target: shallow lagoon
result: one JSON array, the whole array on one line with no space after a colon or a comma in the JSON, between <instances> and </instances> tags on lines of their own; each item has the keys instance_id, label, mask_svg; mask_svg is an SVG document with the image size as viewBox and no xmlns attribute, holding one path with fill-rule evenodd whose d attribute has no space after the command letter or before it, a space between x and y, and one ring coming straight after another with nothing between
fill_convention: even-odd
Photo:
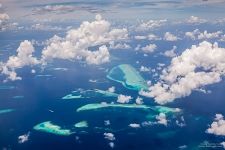
<instances>
[{"instance_id":1,"label":"shallow lagoon","mask_svg":"<svg viewBox=\"0 0 225 150\"><path fill-rule=\"evenodd\" d=\"M115 67L111 69L107 76L108 79L121 83L123 86L129 89L140 91L141 90L148 90L148 87L146 82L139 72L133 67L131 65L127 64L122 64L120 65Z\"/></svg>"}]
</instances>

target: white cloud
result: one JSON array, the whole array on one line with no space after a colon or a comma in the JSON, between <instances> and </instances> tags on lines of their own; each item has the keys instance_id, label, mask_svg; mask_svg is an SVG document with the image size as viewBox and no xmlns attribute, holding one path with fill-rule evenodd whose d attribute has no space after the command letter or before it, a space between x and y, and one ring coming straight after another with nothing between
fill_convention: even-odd
<instances>
[{"instance_id":1,"label":"white cloud","mask_svg":"<svg viewBox=\"0 0 225 150\"><path fill-rule=\"evenodd\" d=\"M204 41L198 45L192 45L191 49L187 49L179 56L173 58L170 65L162 71L162 73L158 82L149 88L149 92L145 91L141 91L140 94L146 96L150 97L154 97L156 102L160 104L164 104L173 101L174 99L184 97L190 95L193 90L198 89L207 85L220 82L221 81L221 77L225 75L225 48L219 48L217 43L212 44L208 42Z\"/></svg>"},{"instance_id":2,"label":"white cloud","mask_svg":"<svg viewBox=\"0 0 225 150\"><path fill-rule=\"evenodd\" d=\"M129 127L134 128L140 128L141 127L140 124L135 123L131 123L130 125L129 123Z\"/></svg>"},{"instance_id":3,"label":"white cloud","mask_svg":"<svg viewBox=\"0 0 225 150\"><path fill-rule=\"evenodd\" d=\"M225 136L225 121L222 114L216 114L214 121L211 125L210 128L209 127L206 131L206 133L217 135Z\"/></svg>"},{"instance_id":4,"label":"white cloud","mask_svg":"<svg viewBox=\"0 0 225 150\"><path fill-rule=\"evenodd\" d=\"M113 86L109 88L108 87L108 91L114 93L115 91L115 87Z\"/></svg>"},{"instance_id":5,"label":"white cloud","mask_svg":"<svg viewBox=\"0 0 225 150\"><path fill-rule=\"evenodd\" d=\"M176 46L172 46L174 47L170 50L165 51L163 55L167 57L171 57L171 58L176 56L175 50L178 48Z\"/></svg>"},{"instance_id":6,"label":"white cloud","mask_svg":"<svg viewBox=\"0 0 225 150\"><path fill-rule=\"evenodd\" d=\"M219 38L219 36L224 32L220 31L209 33L205 30L204 32L199 34L198 37L199 40L204 39L208 39Z\"/></svg>"},{"instance_id":7,"label":"white cloud","mask_svg":"<svg viewBox=\"0 0 225 150\"><path fill-rule=\"evenodd\" d=\"M177 41L178 39L178 37L169 32L166 32L164 35L164 40L169 41Z\"/></svg>"},{"instance_id":8,"label":"white cloud","mask_svg":"<svg viewBox=\"0 0 225 150\"><path fill-rule=\"evenodd\" d=\"M104 133L104 138L110 141L114 141L116 139L113 133Z\"/></svg>"},{"instance_id":9,"label":"white cloud","mask_svg":"<svg viewBox=\"0 0 225 150\"><path fill-rule=\"evenodd\" d=\"M168 122L165 114L164 113L160 113L160 114L156 116L157 121L158 119L157 123L160 124L167 126L167 122Z\"/></svg>"},{"instance_id":10,"label":"white cloud","mask_svg":"<svg viewBox=\"0 0 225 150\"><path fill-rule=\"evenodd\" d=\"M141 66L139 70L142 72L150 72L151 70L151 68L149 67Z\"/></svg>"},{"instance_id":11,"label":"white cloud","mask_svg":"<svg viewBox=\"0 0 225 150\"><path fill-rule=\"evenodd\" d=\"M34 48L31 42L26 40L22 42L17 50L18 55L14 56L10 56L8 61L6 63L0 62L0 70L3 74L7 75L9 80L21 80L22 78L17 76L16 69L21 68L25 66L29 66L36 65L40 63L42 64L46 64L50 61L55 58L69 60L84 60L88 64L95 64L97 65L111 61L110 60L110 54L108 48L105 46L110 42L112 42L124 40L128 38L128 34L127 29L123 28L124 29L111 29L110 24L108 21L102 19L100 15L96 15L96 20L92 22L86 21L81 24L79 28L69 30L64 38L55 35L50 39L45 42L47 46L42 50L42 54L40 60L33 56ZM90 50L90 47L98 47L97 50ZM6 16L2 16L2 18L7 18Z\"/></svg>"},{"instance_id":12,"label":"white cloud","mask_svg":"<svg viewBox=\"0 0 225 150\"><path fill-rule=\"evenodd\" d=\"M154 34L150 34L146 37L148 37L148 40L161 40L161 38Z\"/></svg>"},{"instance_id":13,"label":"white cloud","mask_svg":"<svg viewBox=\"0 0 225 150\"><path fill-rule=\"evenodd\" d=\"M222 145L225 150L225 142L221 142L220 144Z\"/></svg>"},{"instance_id":14,"label":"white cloud","mask_svg":"<svg viewBox=\"0 0 225 150\"><path fill-rule=\"evenodd\" d=\"M148 44L150 45L146 45L146 46L141 48L142 51L146 53L152 53L156 50L157 46L156 44Z\"/></svg>"},{"instance_id":15,"label":"white cloud","mask_svg":"<svg viewBox=\"0 0 225 150\"><path fill-rule=\"evenodd\" d=\"M111 49L130 49L131 47L131 46L125 43L117 43L116 45L114 41L111 42L109 42L110 46L108 47Z\"/></svg>"},{"instance_id":16,"label":"white cloud","mask_svg":"<svg viewBox=\"0 0 225 150\"><path fill-rule=\"evenodd\" d=\"M134 37L134 39L139 40L143 40L147 38L146 36L142 36L138 35Z\"/></svg>"},{"instance_id":17,"label":"white cloud","mask_svg":"<svg viewBox=\"0 0 225 150\"><path fill-rule=\"evenodd\" d=\"M140 105L143 104L143 98L142 98L138 96L135 101L136 103L136 104Z\"/></svg>"},{"instance_id":18,"label":"white cloud","mask_svg":"<svg viewBox=\"0 0 225 150\"><path fill-rule=\"evenodd\" d=\"M128 96L120 94L118 97L117 102L120 103L129 103L129 101L133 98L130 96Z\"/></svg>"},{"instance_id":19,"label":"white cloud","mask_svg":"<svg viewBox=\"0 0 225 150\"><path fill-rule=\"evenodd\" d=\"M29 140L30 132L26 133L28 134L20 135L18 138L18 143L22 144L23 143L27 142Z\"/></svg>"},{"instance_id":20,"label":"white cloud","mask_svg":"<svg viewBox=\"0 0 225 150\"><path fill-rule=\"evenodd\" d=\"M223 32L221 31L219 31L208 33L208 31L206 30L202 32L199 31L199 29L195 29L195 30L191 32L187 32L186 31L185 36L192 39L193 40L197 39L199 40L206 39L210 39L219 38Z\"/></svg>"},{"instance_id":21,"label":"white cloud","mask_svg":"<svg viewBox=\"0 0 225 150\"><path fill-rule=\"evenodd\" d=\"M78 29L72 29L68 31L66 36L67 37L63 38L56 36L54 36L50 41L48 46L43 49L42 54L42 59L43 61L47 61L56 58L61 59L76 60L83 59L89 64L101 64L109 61L109 53L108 48L104 45L106 44L113 41L118 41L122 40L127 39L128 35L127 33L127 29L123 28L124 29L110 29L110 23L107 21L102 19L100 15L97 15L95 21L91 22L86 21L82 23ZM98 46L101 45L98 50L92 51L88 49L91 47Z\"/></svg>"},{"instance_id":22,"label":"white cloud","mask_svg":"<svg viewBox=\"0 0 225 150\"><path fill-rule=\"evenodd\" d=\"M8 79L13 80L19 80L23 79L21 77L17 77L17 75L15 71L16 69L21 68L25 66L31 66L36 65L40 62L33 56L33 53L35 50L31 42L26 40L22 42L21 41L20 45L17 50L17 55L10 56L7 62L0 65L1 66L2 74L4 74L8 76Z\"/></svg>"},{"instance_id":23,"label":"white cloud","mask_svg":"<svg viewBox=\"0 0 225 150\"><path fill-rule=\"evenodd\" d=\"M137 28L137 31L144 31L153 29L158 28L165 24L167 21L168 20L150 20L146 22L142 22Z\"/></svg>"},{"instance_id":24,"label":"white cloud","mask_svg":"<svg viewBox=\"0 0 225 150\"><path fill-rule=\"evenodd\" d=\"M114 148L115 146L114 142L110 142L109 145L111 148Z\"/></svg>"},{"instance_id":25,"label":"white cloud","mask_svg":"<svg viewBox=\"0 0 225 150\"><path fill-rule=\"evenodd\" d=\"M194 16L190 16L190 17L187 21L187 23L192 24L200 24L208 22L207 21L207 20L199 18L199 17Z\"/></svg>"}]
</instances>

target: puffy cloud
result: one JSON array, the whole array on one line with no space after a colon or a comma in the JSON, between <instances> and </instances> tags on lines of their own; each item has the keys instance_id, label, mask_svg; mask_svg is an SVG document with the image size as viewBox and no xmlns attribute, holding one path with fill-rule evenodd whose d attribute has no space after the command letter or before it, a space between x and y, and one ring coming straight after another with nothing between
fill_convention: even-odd
<instances>
[{"instance_id":1,"label":"puffy cloud","mask_svg":"<svg viewBox=\"0 0 225 150\"><path fill-rule=\"evenodd\" d=\"M146 36L142 36L138 35L133 37L135 38L133 39L139 40L143 40L147 38Z\"/></svg>"},{"instance_id":2,"label":"puffy cloud","mask_svg":"<svg viewBox=\"0 0 225 150\"><path fill-rule=\"evenodd\" d=\"M154 34L149 34L148 36L148 40L161 40L161 38Z\"/></svg>"},{"instance_id":3,"label":"puffy cloud","mask_svg":"<svg viewBox=\"0 0 225 150\"><path fill-rule=\"evenodd\" d=\"M116 139L113 133L104 133L104 138L110 141L114 141Z\"/></svg>"},{"instance_id":4,"label":"puffy cloud","mask_svg":"<svg viewBox=\"0 0 225 150\"><path fill-rule=\"evenodd\" d=\"M199 34L198 37L198 39L201 39L199 40L204 39L208 39L217 38L224 32L220 31L209 33L207 31L203 31L205 32Z\"/></svg>"},{"instance_id":5,"label":"puffy cloud","mask_svg":"<svg viewBox=\"0 0 225 150\"><path fill-rule=\"evenodd\" d=\"M151 70L151 68L149 67L141 66L139 70L142 72L150 72Z\"/></svg>"},{"instance_id":6,"label":"puffy cloud","mask_svg":"<svg viewBox=\"0 0 225 150\"><path fill-rule=\"evenodd\" d=\"M153 29L158 28L165 24L167 21L168 20L163 19L165 20L150 20L146 22L142 22L137 28L137 31L144 31Z\"/></svg>"},{"instance_id":7,"label":"puffy cloud","mask_svg":"<svg viewBox=\"0 0 225 150\"><path fill-rule=\"evenodd\" d=\"M22 144L23 143L28 141L29 140L30 132L26 133L28 134L20 135L18 138L18 143Z\"/></svg>"},{"instance_id":8,"label":"puffy cloud","mask_svg":"<svg viewBox=\"0 0 225 150\"><path fill-rule=\"evenodd\" d=\"M7 62L0 65L1 67L2 73L8 76L8 79L13 80L19 80L23 79L21 77L17 77L17 75L15 71L16 69L21 68L25 66L28 66L37 65L39 62L36 57L33 56L34 48L31 42L27 40L26 40L22 42L21 41L20 45L17 50L17 55L10 56Z\"/></svg>"},{"instance_id":9,"label":"puffy cloud","mask_svg":"<svg viewBox=\"0 0 225 150\"><path fill-rule=\"evenodd\" d=\"M108 91L114 93L115 91L115 87L113 86L109 88L108 87Z\"/></svg>"},{"instance_id":10,"label":"puffy cloud","mask_svg":"<svg viewBox=\"0 0 225 150\"><path fill-rule=\"evenodd\" d=\"M66 37L64 38L60 38L62 37L55 36L51 39L50 40L49 45L43 49L42 54L42 59L43 61L47 61L53 59L53 58L74 60L79 59L83 59L89 64L101 64L109 61L109 52L107 48L104 44L106 44L113 41L117 41L126 39L128 36L127 29L123 28L124 29L110 29L110 23L107 21L102 19L100 15L96 15L96 20L92 22L90 22L86 21L82 23L78 29L73 29L68 31ZM92 51L88 49L91 47L98 46L101 45L98 50Z\"/></svg>"},{"instance_id":11,"label":"puffy cloud","mask_svg":"<svg viewBox=\"0 0 225 150\"><path fill-rule=\"evenodd\" d=\"M140 105L143 104L143 98L142 98L138 96L135 101L136 103L136 104Z\"/></svg>"},{"instance_id":12,"label":"puffy cloud","mask_svg":"<svg viewBox=\"0 0 225 150\"><path fill-rule=\"evenodd\" d=\"M204 39L208 39L219 38L223 32L222 31L218 31L210 33L207 33L209 32L205 30L204 32L200 32L199 29L195 29L195 30L191 32L187 32L186 31L185 36L192 39L193 40L197 39L201 40Z\"/></svg>"},{"instance_id":13,"label":"puffy cloud","mask_svg":"<svg viewBox=\"0 0 225 150\"><path fill-rule=\"evenodd\" d=\"M160 113L160 114L156 116L157 121L158 119L157 123L160 124L167 126L167 122L168 122L165 114L164 113Z\"/></svg>"},{"instance_id":14,"label":"puffy cloud","mask_svg":"<svg viewBox=\"0 0 225 150\"><path fill-rule=\"evenodd\" d=\"M222 114L216 114L214 121L211 125L210 128L209 127L206 131L206 133L217 135L225 136L225 121Z\"/></svg>"},{"instance_id":15,"label":"puffy cloud","mask_svg":"<svg viewBox=\"0 0 225 150\"><path fill-rule=\"evenodd\" d=\"M187 49L179 56L173 58L170 65L162 71L159 81L149 88L149 92L147 91L141 91L140 94L146 96L150 97L154 97L156 102L160 104L164 104L173 101L174 99L184 97L190 95L193 90L198 89L207 85L220 82L221 81L221 77L225 75L225 48L220 48L217 43L212 44L208 42L204 41L198 45L192 45L191 49Z\"/></svg>"},{"instance_id":16,"label":"puffy cloud","mask_svg":"<svg viewBox=\"0 0 225 150\"><path fill-rule=\"evenodd\" d=\"M191 32L187 32L186 31L185 36L192 39L193 40L195 40L197 35L200 33L199 29L195 29L195 30Z\"/></svg>"},{"instance_id":17,"label":"puffy cloud","mask_svg":"<svg viewBox=\"0 0 225 150\"><path fill-rule=\"evenodd\" d=\"M133 98L130 96L128 96L120 94L118 97L117 102L120 103L129 103L129 101Z\"/></svg>"},{"instance_id":18,"label":"puffy cloud","mask_svg":"<svg viewBox=\"0 0 225 150\"><path fill-rule=\"evenodd\" d=\"M109 42L110 46L108 47L111 49L130 49L131 47L131 46L125 43L117 43L116 45L114 41L111 42Z\"/></svg>"},{"instance_id":19,"label":"puffy cloud","mask_svg":"<svg viewBox=\"0 0 225 150\"><path fill-rule=\"evenodd\" d=\"M177 41L178 39L178 37L169 32L166 32L164 35L164 40L169 41Z\"/></svg>"},{"instance_id":20,"label":"puffy cloud","mask_svg":"<svg viewBox=\"0 0 225 150\"><path fill-rule=\"evenodd\" d=\"M174 47L170 50L165 51L163 55L167 57L175 57L176 55L175 50L178 48L176 46L172 46Z\"/></svg>"},{"instance_id":21,"label":"puffy cloud","mask_svg":"<svg viewBox=\"0 0 225 150\"><path fill-rule=\"evenodd\" d=\"M222 145L225 150L225 142L221 142L220 144Z\"/></svg>"},{"instance_id":22,"label":"puffy cloud","mask_svg":"<svg viewBox=\"0 0 225 150\"><path fill-rule=\"evenodd\" d=\"M208 22L207 21L207 20L199 18L199 17L194 16L190 16L190 17L187 21L187 23L192 24L200 24Z\"/></svg>"},{"instance_id":23,"label":"puffy cloud","mask_svg":"<svg viewBox=\"0 0 225 150\"><path fill-rule=\"evenodd\" d=\"M148 44L150 45L146 45L146 46L141 48L142 51L146 53L151 53L155 51L157 47L157 45L155 44Z\"/></svg>"},{"instance_id":24,"label":"puffy cloud","mask_svg":"<svg viewBox=\"0 0 225 150\"><path fill-rule=\"evenodd\" d=\"M131 123L130 125L129 123L129 127L134 128L140 128L141 127L140 124L135 123Z\"/></svg>"}]
</instances>

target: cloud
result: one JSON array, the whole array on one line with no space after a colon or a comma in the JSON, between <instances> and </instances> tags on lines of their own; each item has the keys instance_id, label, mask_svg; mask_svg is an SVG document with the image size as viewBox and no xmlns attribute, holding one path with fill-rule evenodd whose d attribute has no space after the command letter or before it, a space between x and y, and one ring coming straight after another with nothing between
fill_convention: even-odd
<instances>
[{"instance_id":1,"label":"cloud","mask_svg":"<svg viewBox=\"0 0 225 150\"><path fill-rule=\"evenodd\" d=\"M21 80L22 78L17 76L16 72L15 71L16 69L21 68L25 66L31 66L36 65L40 63L37 59L37 58L33 56L33 53L35 50L31 42L27 40L26 40L22 42L21 41L20 45L17 50L17 55L10 56L7 62L5 63L1 63L0 68L0 69L2 72L2 74L4 74L8 76L8 79L13 80Z\"/></svg>"},{"instance_id":2,"label":"cloud","mask_svg":"<svg viewBox=\"0 0 225 150\"><path fill-rule=\"evenodd\" d=\"M207 133L216 135L225 136L225 121L222 114L216 114L215 118L213 122L210 127L210 128L207 129L206 132Z\"/></svg>"},{"instance_id":3,"label":"cloud","mask_svg":"<svg viewBox=\"0 0 225 150\"><path fill-rule=\"evenodd\" d=\"M110 141L114 141L116 139L113 133L104 133L104 138Z\"/></svg>"},{"instance_id":4,"label":"cloud","mask_svg":"<svg viewBox=\"0 0 225 150\"><path fill-rule=\"evenodd\" d=\"M120 103L129 103L129 101L133 98L130 96L128 96L120 94L118 97L117 102Z\"/></svg>"},{"instance_id":5,"label":"cloud","mask_svg":"<svg viewBox=\"0 0 225 150\"><path fill-rule=\"evenodd\" d=\"M42 54L42 60L44 61L48 61L55 58L61 59L74 60L78 60L82 59L84 60L89 64L100 64L104 63L109 62L109 59L110 55L108 49L105 44L106 44L113 41L118 41L122 40L127 39L128 36L127 29L123 28L124 29L110 29L110 23L107 21L102 19L100 15L96 15L96 20L92 22L88 22L86 21L82 23L78 29L73 29L68 31L66 37L64 38L60 38L62 37L55 36L51 39L50 40L49 45L43 49ZM91 47L98 46L101 45L98 50L92 51L88 49Z\"/></svg>"},{"instance_id":6,"label":"cloud","mask_svg":"<svg viewBox=\"0 0 225 150\"><path fill-rule=\"evenodd\" d=\"M174 99L183 97L187 96L191 94L193 90L198 89L207 85L217 83L221 81L221 77L225 75L225 48L220 48L217 43L212 44L208 42L204 41L198 45L193 45L190 49L186 49L180 56L174 57L171 61L170 65L162 71L159 81L149 88L149 92L147 91L141 91L140 94L144 96L150 97L154 97L155 101L160 104L165 104L174 101Z\"/></svg>"},{"instance_id":7,"label":"cloud","mask_svg":"<svg viewBox=\"0 0 225 150\"><path fill-rule=\"evenodd\" d=\"M171 58L176 56L175 50L178 48L176 46L172 46L174 47L170 50L165 51L163 55L167 57L171 57Z\"/></svg>"},{"instance_id":8,"label":"cloud","mask_svg":"<svg viewBox=\"0 0 225 150\"><path fill-rule=\"evenodd\" d=\"M208 22L207 21L207 20L199 18L199 17L194 16L190 16L190 17L186 22L190 24L200 24Z\"/></svg>"},{"instance_id":9,"label":"cloud","mask_svg":"<svg viewBox=\"0 0 225 150\"><path fill-rule=\"evenodd\" d=\"M195 29L195 30L191 32L187 32L186 31L185 36L192 39L193 40L197 39L199 40L210 39L219 38L223 32L222 31L218 31L210 33L209 34L207 30L203 31L205 32L200 32L199 29Z\"/></svg>"},{"instance_id":10,"label":"cloud","mask_svg":"<svg viewBox=\"0 0 225 150\"><path fill-rule=\"evenodd\" d=\"M114 41L111 42L109 42L110 46L108 47L111 49L130 49L131 47L131 46L125 43L117 43L116 45Z\"/></svg>"},{"instance_id":11,"label":"cloud","mask_svg":"<svg viewBox=\"0 0 225 150\"><path fill-rule=\"evenodd\" d=\"M15 69L21 68L25 66L31 66L36 65L41 63L43 65L48 63L54 59L75 60L84 60L88 64L93 64L97 65L105 63L110 61L110 54L107 46L106 45L110 42L122 41L128 38L128 34L127 29L123 28L124 29L111 29L111 24L107 21L102 19L101 15L96 15L96 20L92 22L85 21L81 24L79 28L75 29L72 29L68 31L65 37L54 36L50 39L45 42L46 46L43 48L41 57L39 60L33 56L34 48L31 41L26 40L22 42L17 50L18 55L14 56L10 56L8 61L6 63L0 62L0 70L3 74L7 75L9 80L21 80L22 78L17 76ZM95 50L89 48L93 48L96 47Z\"/></svg>"},{"instance_id":12,"label":"cloud","mask_svg":"<svg viewBox=\"0 0 225 150\"><path fill-rule=\"evenodd\" d=\"M171 33L170 32L166 32L164 35L164 40L169 41L177 41L178 39L178 37L177 37Z\"/></svg>"},{"instance_id":13,"label":"cloud","mask_svg":"<svg viewBox=\"0 0 225 150\"><path fill-rule=\"evenodd\" d=\"M22 144L23 143L27 142L29 140L30 132L26 133L28 134L20 135L18 138L18 143Z\"/></svg>"},{"instance_id":14,"label":"cloud","mask_svg":"<svg viewBox=\"0 0 225 150\"><path fill-rule=\"evenodd\" d=\"M146 22L142 22L136 29L138 31L143 31L150 30L161 27L162 25L166 25L164 24L168 21L164 19L165 20L150 20Z\"/></svg>"},{"instance_id":15,"label":"cloud","mask_svg":"<svg viewBox=\"0 0 225 150\"><path fill-rule=\"evenodd\" d=\"M59 4L55 4L53 5L46 5L41 7L37 7L32 10L33 12L33 14L37 14L54 13L61 14L70 13L76 11L86 11L92 13L100 13L104 12L104 10L97 8L91 7L93 6L83 6L73 5L63 4L65 5Z\"/></svg>"},{"instance_id":16,"label":"cloud","mask_svg":"<svg viewBox=\"0 0 225 150\"><path fill-rule=\"evenodd\" d=\"M146 45L146 46L141 48L142 51L146 53L152 53L157 49L157 45L155 44L148 44L150 45Z\"/></svg>"},{"instance_id":17,"label":"cloud","mask_svg":"<svg viewBox=\"0 0 225 150\"><path fill-rule=\"evenodd\" d=\"M150 72L151 70L151 68L149 67L141 66L139 70L142 72Z\"/></svg>"},{"instance_id":18,"label":"cloud","mask_svg":"<svg viewBox=\"0 0 225 150\"><path fill-rule=\"evenodd\" d=\"M109 88L108 87L108 91L114 93L115 91L115 87L113 86Z\"/></svg>"},{"instance_id":19,"label":"cloud","mask_svg":"<svg viewBox=\"0 0 225 150\"><path fill-rule=\"evenodd\" d=\"M220 144L222 145L225 150L225 142L221 142Z\"/></svg>"},{"instance_id":20,"label":"cloud","mask_svg":"<svg viewBox=\"0 0 225 150\"><path fill-rule=\"evenodd\" d=\"M166 115L164 113L160 113L160 114L156 116L157 121L158 119L157 123L160 124L167 126L167 122L168 122L166 118Z\"/></svg>"},{"instance_id":21,"label":"cloud","mask_svg":"<svg viewBox=\"0 0 225 150\"><path fill-rule=\"evenodd\" d=\"M136 104L140 105L143 104L143 98L142 98L138 96L135 101L136 103Z\"/></svg>"},{"instance_id":22,"label":"cloud","mask_svg":"<svg viewBox=\"0 0 225 150\"><path fill-rule=\"evenodd\" d=\"M129 127L134 128L140 128L141 127L140 124L135 123L131 123L130 125L129 123Z\"/></svg>"},{"instance_id":23,"label":"cloud","mask_svg":"<svg viewBox=\"0 0 225 150\"><path fill-rule=\"evenodd\" d=\"M116 145L112 142L109 142L109 146L112 148L116 147L114 146Z\"/></svg>"}]
</instances>

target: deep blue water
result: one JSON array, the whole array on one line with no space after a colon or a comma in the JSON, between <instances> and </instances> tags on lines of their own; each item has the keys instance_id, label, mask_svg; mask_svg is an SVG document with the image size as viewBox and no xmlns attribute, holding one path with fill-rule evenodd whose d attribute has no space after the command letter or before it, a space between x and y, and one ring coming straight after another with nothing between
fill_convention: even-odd
<instances>
[{"instance_id":1,"label":"deep blue water","mask_svg":"<svg viewBox=\"0 0 225 150\"><path fill-rule=\"evenodd\" d=\"M173 117L167 127L160 125L156 125L135 129L127 127L131 123L140 123L146 120L146 112L141 110L119 109L108 109L100 111L89 111L76 113L76 109L81 106L89 103L104 102L116 102L116 98L96 98L77 100L62 100L61 98L74 90L81 88L86 90L95 88L105 90L112 86L116 86L116 92L120 94L130 95L136 99L138 92L127 89L120 84L106 78L107 73L106 69L110 69L117 65L127 63L132 65L138 69L142 65L156 68L158 62L169 65L170 59L157 54L144 57L142 52L137 54L131 50L122 50L118 52L117 50L110 52L113 55L111 63L99 66L87 66L82 63L72 62L57 60L42 70L38 67L36 68L37 74L30 74L30 68L19 69L18 73L24 80L4 83L2 82L0 86L15 86L15 89L0 89L0 109L12 108L16 111L5 114L0 114L0 149L6 148L16 150L30 149L34 150L47 149L61 150L68 149L84 150L97 149L111 149L108 144L110 142L104 139L103 133L106 132L104 124L104 120L110 120L111 124L108 128L110 128L116 137L114 149L123 150L174 150L183 145L187 145L189 149L196 147L202 142L206 140L213 143L219 143L224 140L222 137L206 134L205 131L211 123L216 113L220 113L225 114L225 103L224 99L225 95L225 81L205 87L213 92L209 94L205 94L197 92L193 92L190 96L180 99L178 99L174 102L167 105L169 107L177 107L182 108L186 126L181 128L176 125ZM58 125L67 128L72 128L73 124L83 120L88 121L89 125L88 129L80 130L68 137L54 135L52 134L39 132L32 129L36 124L46 121L51 121ZM2 48L16 39L31 38L39 37L41 35L32 33L30 37L19 34L22 38L16 37L7 37L8 41L1 41ZM167 50L172 48L173 44L169 42L156 41L159 51ZM176 44L178 48L178 53L193 45L186 41L180 41ZM22 144L18 144L18 136L26 133L30 131L29 141ZM1 56L3 60L7 58L7 54L11 54L13 50L17 48L19 42L15 42L8 50L5 55ZM151 98L144 98L145 105L156 105ZM147 73L141 73L145 79L155 81L151 74ZM56 71L51 69L55 67L64 67L69 69L66 71ZM42 35L44 39L53 36L47 33ZM98 83L93 83L89 82L90 79L103 81ZM37 77L38 74L52 76L41 77ZM24 97L19 99L12 98L19 95ZM131 44L136 45L136 40ZM137 59L141 64L136 64ZM101 130L95 127L103 127ZM76 140L76 136L79 136L79 140ZM49 109L55 111L50 113ZM161 136L166 134L169 136Z\"/></svg>"}]
</instances>

